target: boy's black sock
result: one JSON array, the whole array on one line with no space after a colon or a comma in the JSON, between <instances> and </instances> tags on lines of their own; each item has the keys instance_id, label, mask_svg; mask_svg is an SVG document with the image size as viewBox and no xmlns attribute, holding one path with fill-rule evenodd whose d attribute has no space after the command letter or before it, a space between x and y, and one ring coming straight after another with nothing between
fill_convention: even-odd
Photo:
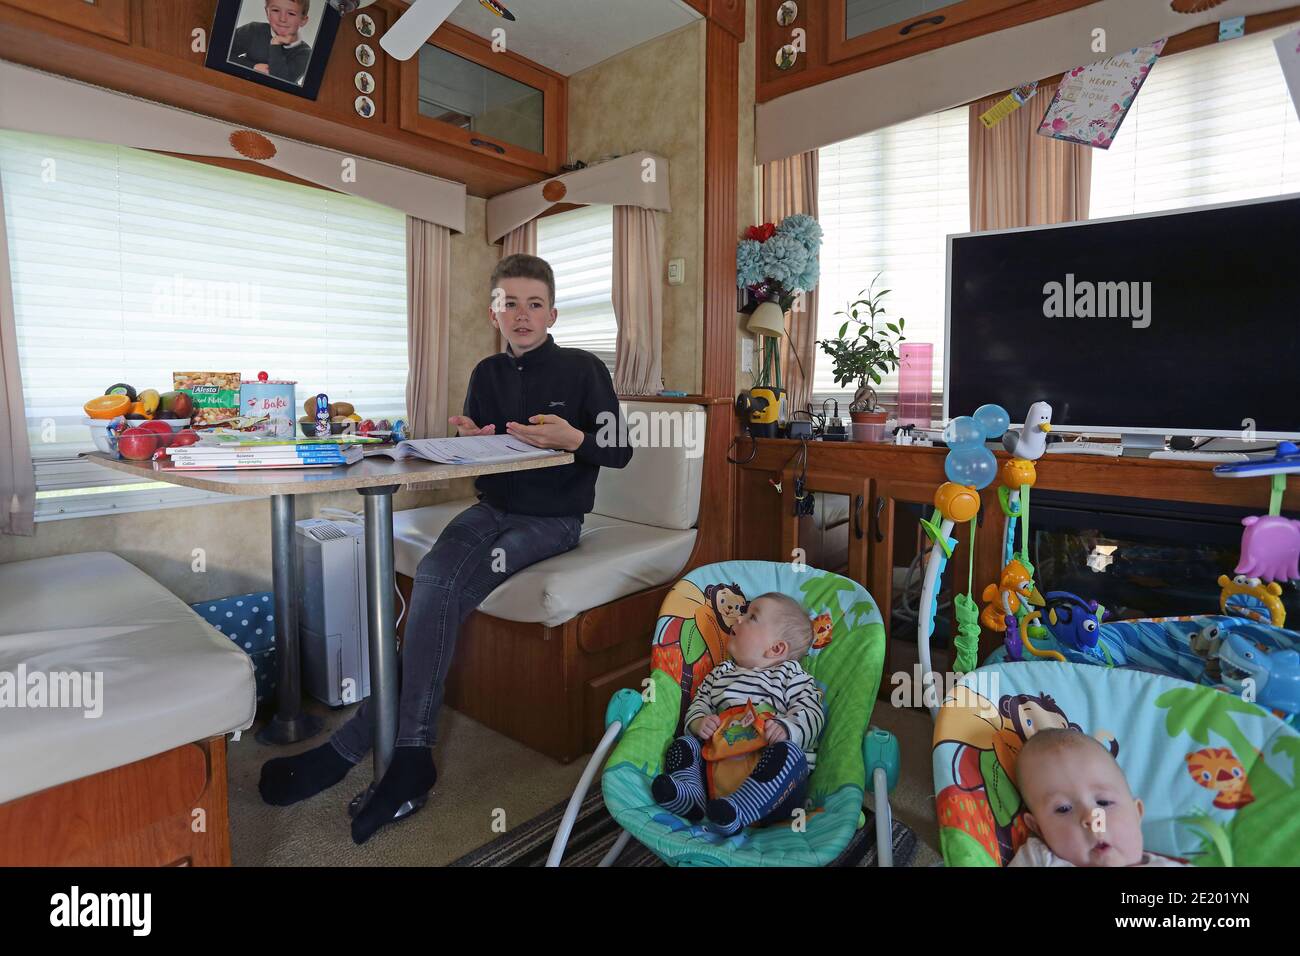
<instances>
[{"instance_id":1,"label":"boy's black sock","mask_svg":"<svg viewBox=\"0 0 1300 956\"><path fill-rule=\"evenodd\" d=\"M312 796L340 782L354 766L328 742L313 749L290 757L274 758L263 765L259 785L259 792L266 803L279 806L288 806Z\"/></svg>"},{"instance_id":2,"label":"boy's black sock","mask_svg":"<svg viewBox=\"0 0 1300 956\"><path fill-rule=\"evenodd\" d=\"M430 746L397 746L390 765L368 800L352 821L352 836L357 845L363 844L381 827L393 821L393 816L406 801L422 799L434 785L437 775Z\"/></svg>"}]
</instances>

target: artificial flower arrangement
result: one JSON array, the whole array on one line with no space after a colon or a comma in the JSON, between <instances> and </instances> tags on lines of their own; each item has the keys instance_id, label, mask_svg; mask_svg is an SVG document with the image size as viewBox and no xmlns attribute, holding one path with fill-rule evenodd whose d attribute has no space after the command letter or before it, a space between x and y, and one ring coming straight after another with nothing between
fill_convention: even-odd
<instances>
[{"instance_id":1,"label":"artificial flower arrangement","mask_svg":"<svg viewBox=\"0 0 1300 956\"><path fill-rule=\"evenodd\" d=\"M781 388L779 337L784 333L784 313L791 308L799 294L813 290L819 279L819 259L823 230L816 220L805 214L794 214L784 218L779 224L766 223L748 228L737 248L737 288L748 290L748 301L741 311L753 315L748 329L762 335L762 367L755 379L755 386L773 386L779 395Z\"/></svg>"},{"instance_id":2,"label":"artificial flower arrangement","mask_svg":"<svg viewBox=\"0 0 1300 956\"><path fill-rule=\"evenodd\" d=\"M751 312L763 302L776 302L783 312L790 310L798 292L808 292L815 288L819 279L819 255L824 231L816 220L804 214L792 214L778 224L766 223L748 228L737 248L737 287L748 289L753 301L742 311Z\"/></svg>"}]
</instances>

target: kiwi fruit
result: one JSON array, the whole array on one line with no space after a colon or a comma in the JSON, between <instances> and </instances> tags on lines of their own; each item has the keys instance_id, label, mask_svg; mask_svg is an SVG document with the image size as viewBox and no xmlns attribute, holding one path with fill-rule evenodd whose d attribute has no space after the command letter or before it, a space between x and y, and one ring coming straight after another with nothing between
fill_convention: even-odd
<instances>
[{"instance_id":1,"label":"kiwi fruit","mask_svg":"<svg viewBox=\"0 0 1300 956\"><path fill-rule=\"evenodd\" d=\"M350 402L340 401L341 402L331 403L331 417L346 418L355 414L355 407Z\"/></svg>"},{"instance_id":2,"label":"kiwi fruit","mask_svg":"<svg viewBox=\"0 0 1300 956\"><path fill-rule=\"evenodd\" d=\"M116 394L125 395L131 403L135 403L138 397L136 391L133 386L125 383L118 383L111 386L105 391L104 395L111 395Z\"/></svg>"}]
</instances>

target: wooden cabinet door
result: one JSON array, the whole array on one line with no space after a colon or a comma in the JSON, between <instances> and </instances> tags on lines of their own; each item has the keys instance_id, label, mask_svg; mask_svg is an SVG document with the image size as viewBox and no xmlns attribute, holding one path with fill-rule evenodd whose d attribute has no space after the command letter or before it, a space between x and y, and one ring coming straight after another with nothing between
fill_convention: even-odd
<instances>
[{"instance_id":1,"label":"wooden cabinet door","mask_svg":"<svg viewBox=\"0 0 1300 956\"><path fill-rule=\"evenodd\" d=\"M919 661L918 641L918 617L929 613L920 606L920 590L932 543L918 521L932 516L936 483L878 477L871 500L869 530L872 574L870 588L884 619L888 641L882 697L891 686L890 675L900 671L912 676ZM938 595L939 611L930 644L932 668L941 672L951 665L951 638L956 629L952 602L954 595L966 593L970 570L969 527L957 526L951 534L958 542L939 582ZM983 498L976 534L977 545L973 592L976 601L983 586L988 562L981 555L996 544L1002 524L995 495L990 513L988 497Z\"/></svg>"},{"instance_id":2,"label":"wooden cabinet door","mask_svg":"<svg viewBox=\"0 0 1300 956\"><path fill-rule=\"evenodd\" d=\"M828 21L827 54L828 62L835 62L897 44L902 44L995 13L1026 4L1032 0L964 0L954 3L949 0L828 0Z\"/></svg>"},{"instance_id":3,"label":"wooden cabinet door","mask_svg":"<svg viewBox=\"0 0 1300 956\"><path fill-rule=\"evenodd\" d=\"M96 34L126 43L130 40L128 0L0 0L0 5L8 6Z\"/></svg>"},{"instance_id":4,"label":"wooden cabinet door","mask_svg":"<svg viewBox=\"0 0 1300 956\"><path fill-rule=\"evenodd\" d=\"M418 54L400 65L400 125L405 130L453 144L472 152L499 159L542 173L558 173L567 152L567 79L509 52L494 53L487 41L445 23Z\"/></svg>"},{"instance_id":5,"label":"wooden cabinet door","mask_svg":"<svg viewBox=\"0 0 1300 956\"><path fill-rule=\"evenodd\" d=\"M814 496L814 514L795 517L797 469L787 468L782 477L782 561L802 561L809 566L838 573L855 581L870 589L866 523L871 481L866 477L808 471L804 494Z\"/></svg>"}]
</instances>

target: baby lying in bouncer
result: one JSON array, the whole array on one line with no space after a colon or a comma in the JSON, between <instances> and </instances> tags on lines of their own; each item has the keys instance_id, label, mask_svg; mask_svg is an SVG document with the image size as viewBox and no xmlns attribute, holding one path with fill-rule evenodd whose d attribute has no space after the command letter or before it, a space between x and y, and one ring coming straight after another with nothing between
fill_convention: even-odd
<instances>
[{"instance_id":1,"label":"baby lying in bouncer","mask_svg":"<svg viewBox=\"0 0 1300 956\"><path fill-rule=\"evenodd\" d=\"M813 642L810 618L797 601L775 591L752 600L744 617L733 626L727 649L731 658L714 668L704 679L685 716L686 734L673 741L665 756L665 772L654 779L651 790L658 805L693 822L705 819L710 830L729 836L762 821L787 820L804 805L815 745L824 725L820 689L798 663Z\"/></svg>"},{"instance_id":2,"label":"baby lying in bouncer","mask_svg":"<svg viewBox=\"0 0 1300 956\"><path fill-rule=\"evenodd\" d=\"M1141 825L1143 802L1133 796L1124 773L1110 752L1098 740L1074 729L1046 729L1029 736L1016 761L1016 783L1026 806L1025 822L1033 834L1012 859L1010 866L1110 866L1181 866L1185 863L1144 851Z\"/></svg>"}]
</instances>

